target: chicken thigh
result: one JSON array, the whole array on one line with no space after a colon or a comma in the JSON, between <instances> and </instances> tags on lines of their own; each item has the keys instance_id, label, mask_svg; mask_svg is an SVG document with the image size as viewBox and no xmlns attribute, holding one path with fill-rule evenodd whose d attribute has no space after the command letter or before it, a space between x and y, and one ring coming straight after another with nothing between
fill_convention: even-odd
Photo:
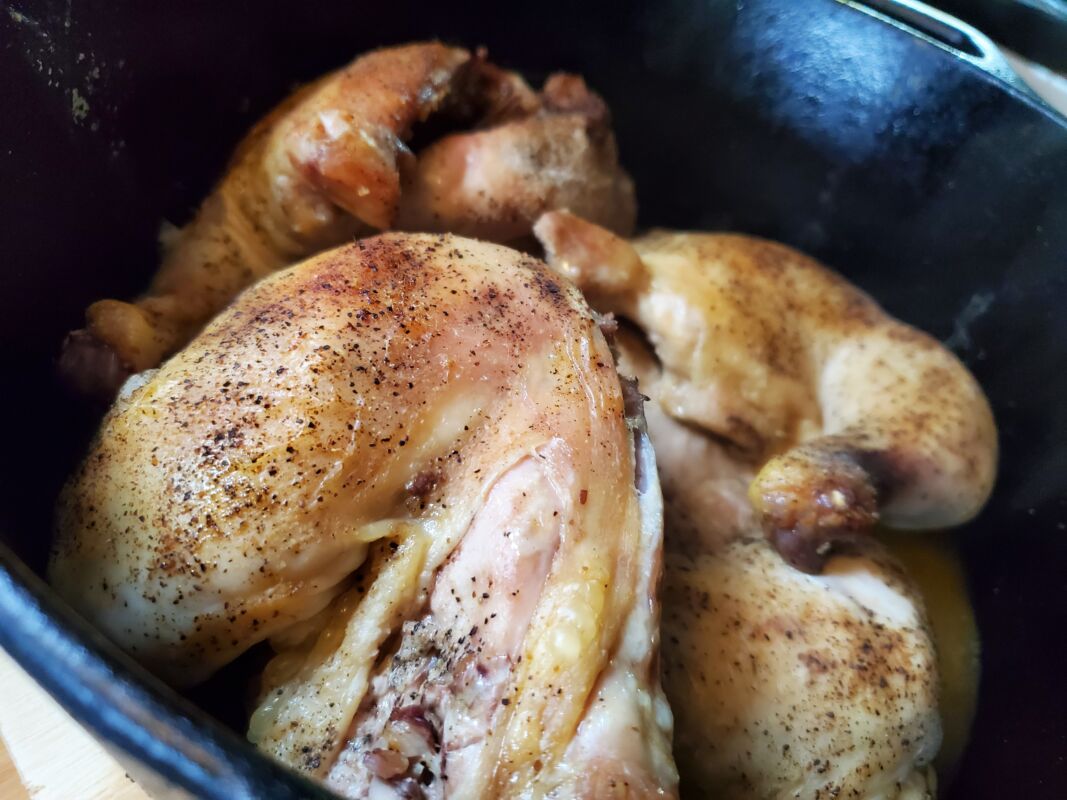
<instances>
[{"instance_id":1,"label":"chicken thigh","mask_svg":"<svg viewBox=\"0 0 1067 800\"><path fill-rule=\"evenodd\" d=\"M938 661L919 590L876 539L860 535L881 511L890 520L918 525L960 520L975 512L990 489L995 461L995 433L984 397L964 368L931 340L885 317L872 302L829 273L786 248L741 237L656 233L630 244L569 214L551 213L536 228L554 267L575 279L598 310L617 313L637 325L619 334L620 371L638 376L642 390L652 398L647 415L664 489L666 517L662 679L676 716L675 750L685 794L728 798L929 798L936 789L931 764L940 744ZM796 515L847 515L860 503L865 516L850 531L848 555L784 548L775 514L767 510L767 486L793 499ZM821 576L795 570L773 548L809 569L823 568ZM821 543L841 541L830 525L819 531ZM895 472L874 472L878 463L899 465Z\"/></svg>"},{"instance_id":2,"label":"chicken thigh","mask_svg":"<svg viewBox=\"0 0 1067 800\"><path fill-rule=\"evenodd\" d=\"M386 234L333 250L266 279L249 290L164 366L129 380L60 499L49 578L56 589L130 653L174 684L196 683L255 643L270 638L278 654L264 674L264 691L248 733L259 746L352 797L671 797L677 779L670 750L671 715L659 686L657 601L662 513L654 461L636 406L628 404L603 333L578 292L535 260L506 248L451 236Z\"/></svg>"},{"instance_id":3,"label":"chicken thigh","mask_svg":"<svg viewBox=\"0 0 1067 800\"><path fill-rule=\"evenodd\" d=\"M502 242L526 238L540 212L565 206L621 233L629 233L636 213L632 183L619 166L607 106L576 76L556 75L537 94L517 75L488 64L483 54L431 42L375 50L295 93L260 122L240 144L225 175L184 230L168 237L163 262L146 294L135 301L101 300L86 310L86 328L69 336L59 363L63 375L84 391L111 397L126 375L153 367L183 345L242 289L265 275L354 236L389 228L460 233ZM408 146L420 125L426 139L435 131L459 129L416 154Z\"/></svg>"}]
</instances>

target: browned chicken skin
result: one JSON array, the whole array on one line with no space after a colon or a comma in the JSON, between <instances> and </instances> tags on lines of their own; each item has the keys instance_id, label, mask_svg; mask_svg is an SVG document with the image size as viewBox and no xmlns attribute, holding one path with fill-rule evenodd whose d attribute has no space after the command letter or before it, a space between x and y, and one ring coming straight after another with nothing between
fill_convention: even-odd
<instances>
[{"instance_id":1,"label":"browned chicken skin","mask_svg":"<svg viewBox=\"0 0 1067 800\"><path fill-rule=\"evenodd\" d=\"M295 93L260 122L240 144L225 175L194 218L167 247L161 266L145 295L135 301L101 300L87 309L85 329L70 335L61 358L61 372L84 391L111 397L126 375L153 367L182 346L244 287L283 266L356 236L387 228L459 232L502 242L528 237L534 219L545 210L568 206L621 233L629 233L634 217L633 186L619 166L607 108L576 76L556 76L537 94L518 76L489 64L483 54L435 43L424 43L376 50ZM408 148L415 126L428 121L462 130L430 145L424 153L414 154Z\"/></svg>"},{"instance_id":2,"label":"browned chicken skin","mask_svg":"<svg viewBox=\"0 0 1067 800\"><path fill-rule=\"evenodd\" d=\"M651 399L645 410L665 496L665 571L662 590L662 679L675 716L674 751L680 773L682 797L730 800L849 797L871 800L930 800L937 783L931 764L941 742L938 664L921 594L878 539L868 537L856 543L852 554L834 557L819 576L801 572L786 564L763 535L747 492L757 468L734 445L669 416L660 401L661 367L640 337L625 325L616 336L620 373L637 376Z\"/></svg>"},{"instance_id":3,"label":"browned chicken skin","mask_svg":"<svg viewBox=\"0 0 1067 800\"><path fill-rule=\"evenodd\" d=\"M605 338L579 293L536 260L508 248L450 236L386 234L333 250L268 278L246 292L173 359L127 384L58 504L56 543L48 574L56 590L130 653L174 683L194 684L259 641L270 639L279 655L269 666L249 735L260 747L351 797L465 797L672 797L677 781L670 750L671 717L658 682L658 608L655 590L661 566L662 509L651 448L619 381Z\"/></svg>"},{"instance_id":4,"label":"browned chicken skin","mask_svg":"<svg viewBox=\"0 0 1067 800\"><path fill-rule=\"evenodd\" d=\"M751 486L751 497L767 536L790 564L817 573L834 547L869 533L879 521L898 528L936 528L962 523L977 513L992 490L997 456L996 429L984 393L964 366L947 350L930 337L889 317L867 296L819 264L782 245L739 235L654 232L629 244L608 231L563 212L549 212L536 226L552 264L577 282L597 310L614 312L635 321L648 335L664 367L659 398L669 415L726 439L762 467Z\"/></svg>"},{"instance_id":5,"label":"browned chicken skin","mask_svg":"<svg viewBox=\"0 0 1067 800\"><path fill-rule=\"evenodd\" d=\"M835 276L786 247L735 235L653 233L630 243L568 214L552 212L535 226L554 268L576 280L595 308L626 317L617 338L620 373L637 376L649 396L648 423L663 484L666 512L662 679L676 719L675 751L685 796L731 799L856 797L930 800L936 790L932 763L942 740L936 649L920 592L879 540L867 535L875 518L915 526L960 520L975 512L989 490L995 463L995 433L982 393L959 363L931 340L886 317L870 300ZM800 532L801 564L819 575L791 568L771 544L798 562L781 531ZM909 469L887 476L877 470L879 448L887 448ZM848 554L832 552L841 535L849 536Z\"/></svg>"},{"instance_id":6,"label":"browned chicken skin","mask_svg":"<svg viewBox=\"0 0 1067 800\"><path fill-rule=\"evenodd\" d=\"M449 136L420 151L415 169L405 177L397 227L406 230L446 231L493 241L515 241L529 236L534 222L546 210L561 208L622 233L632 230L636 211L630 178L617 167L618 158L607 107L576 75L554 75L546 83L536 112L481 130Z\"/></svg>"}]
</instances>

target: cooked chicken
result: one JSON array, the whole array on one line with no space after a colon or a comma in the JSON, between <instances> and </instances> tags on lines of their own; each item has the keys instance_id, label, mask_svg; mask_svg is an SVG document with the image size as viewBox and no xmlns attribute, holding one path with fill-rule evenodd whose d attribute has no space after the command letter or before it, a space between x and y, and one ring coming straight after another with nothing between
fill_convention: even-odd
<instances>
[{"instance_id":1,"label":"cooked chicken","mask_svg":"<svg viewBox=\"0 0 1067 800\"><path fill-rule=\"evenodd\" d=\"M556 269L576 279L595 307L627 317L647 336L651 349L625 328L619 339L621 372L638 376L642 391L652 396L647 415L664 487L666 515L662 678L676 716L676 753L685 794L726 798L926 797L935 791L931 763L939 747L938 665L922 600L895 560L871 537L852 538L849 555L832 558L821 576L794 570L774 553L770 543L784 544L763 494L768 486L795 499L797 514L830 514L811 487L854 478L869 495L868 524L880 509L888 521L918 524L960 519L977 510L989 489L995 462L995 436L985 399L962 366L930 340L883 315L871 301L831 274L786 248L741 237L657 233L630 244L568 214L551 213L535 227ZM817 549L805 566L822 566L827 554ZM878 463L900 466L894 473L872 473ZM858 497L842 492L845 513ZM832 529L817 531L824 541L836 541ZM830 330L811 331L821 320Z\"/></svg>"},{"instance_id":2,"label":"cooked chicken","mask_svg":"<svg viewBox=\"0 0 1067 800\"><path fill-rule=\"evenodd\" d=\"M650 403L647 414L664 486L667 538L663 587L662 678L675 715L675 751L685 796L746 800L754 798L930 798L936 793L932 764L942 738L938 709L939 685L936 653L919 592L877 540L868 539L857 554L832 558L821 575L808 575L786 564L762 535L745 493L754 471L713 439L665 415L658 404Z\"/></svg>"},{"instance_id":3,"label":"cooked chicken","mask_svg":"<svg viewBox=\"0 0 1067 800\"><path fill-rule=\"evenodd\" d=\"M563 208L624 234L632 229L636 211L630 178L620 170L606 103L587 89L582 79L572 75L554 75L544 85L539 112L482 130L451 135L420 151L415 169L404 179L397 225L399 229L451 232L493 241L510 242L530 236L533 223L546 210Z\"/></svg>"},{"instance_id":4,"label":"cooked chicken","mask_svg":"<svg viewBox=\"0 0 1067 800\"><path fill-rule=\"evenodd\" d=\"M513 797L672 796L676 780L670 749L671 715L658 685L656 584L660 568L661 511L655 467L645 435L629 414L607 344L579 294L536 261L509 249L450 236L386 234L323 254L256 284L160 369L128 381L81 466L60 497L50 580L60 593L143 663L176 684L195 683L257 642L272 637L279 654L265 674L265 693L249 733L260 746L354 797Z\"/></svg>"},{"instance_id":5,"label":"cooked chicken","mask_svg":"<svg viewBox=\"0 0 1067 800\"><path fill-rule=\"evenodd\" d=\"M554 76L539 96L516 75L487 64L484 56L433 42L376 50L294 94L259 123L239 146L230 167L191 223L172 239L147 294L135 301L101 300L87 309L87 327L68 338L60 364L65 376L85 390L111 397L126 375L156 366L185 343L241 290L266 274L354 236L388 228L461 232L503 242L528 236L534 219L544 210L566 206L624 234L630 232L635 211L632 183L620 167L605 104L575 76ZM416 157L407 146L420 122L427 133L450 126L474 130L445 137Z\"/></svg>"},{"instance_id":6,"label":"cooked chicken","mask_svg":"<svg viewBox=\"0 0 1067 800\"><path fill-rule=\"evenodd\" d=\"M938 528L962 523L977 514L992 489L997 455L996 429L981 387L955 357L932 338L887 316L872 300L838 276L787 247L740 235L655 232L630 244L567 213L550 212L538 224L538 233L559 269L578 282L596 308L625 316L646 331L664 368L655 395L671 416L721 437L763 465L750 490L766 535L789 562L806 571L818 571L834 548L869 532L878 521L894 528Z\"/></svg>"}]
</instances>

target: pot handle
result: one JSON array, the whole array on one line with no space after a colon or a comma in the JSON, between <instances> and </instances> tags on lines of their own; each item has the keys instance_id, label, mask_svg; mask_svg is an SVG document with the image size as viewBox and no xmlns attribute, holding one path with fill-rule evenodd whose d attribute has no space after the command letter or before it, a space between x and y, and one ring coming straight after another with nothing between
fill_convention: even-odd
<instances>
[{"instance_id":1,"label":"pot handle","mask_svg":"<svg viewBox=\"0 0 1067 800\"><path fill-rule=\"evenodd\" d=\"M843 0L846 4L877 17L890 24L921 37L978 67L993 77L1033 100L1044 102L1015 71L997 45L988 37L977 29L955 17L917 0Z\"/></svg>"}]
</instances>

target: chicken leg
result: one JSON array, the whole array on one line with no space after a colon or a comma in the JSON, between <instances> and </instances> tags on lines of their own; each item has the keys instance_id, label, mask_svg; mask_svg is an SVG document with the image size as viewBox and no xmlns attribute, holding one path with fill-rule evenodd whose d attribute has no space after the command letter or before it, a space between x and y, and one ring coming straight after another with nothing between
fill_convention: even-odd
<instances>
[{"instance_id":1,"label":"chicken leg","mask_svg":"<svg viewBox=\"0 0 1067 800\"><path fill-rule=\"evenodd\" d=\"M323 254L256 284L161 369L130 379L104 422L87 458L60 497L50 581L63 596L142 662L177 685L197 682L256 643L271 638L279 654L264 676L264 693L248 733L259 746L352 797L671 797L677 781L670 752L671 716L658 684L658 584L662 514L654 462L635 407L627 405L608 345L579 293L537 261L506 248L450 236L386 234Z\"/></svg>"},{"instance_id":2,"label":"chicken leg","mask_svg":"<svg viewBox=\"0 0 1067 800\"><path fill-rule=\"evenodd\" d=\"M163 261L146 294L135 301L101 300L88 307L85 328L70 335L61 356L60 371L83 391L111 398L126 375L156 366L183 345L244 288L264 276L323 249L377 230L392 228L459 233L505 242L528 237L534 220L545 210L566 206L624 234L630 232L635 212L632 182L620 168L606 105L575 76L554 75L539 95L518 76L493 66L479 53L431 42L375 50L295 93L257 124L237 149L229 168L192 221L168 242ZM426 130L460 128L417 154L408 149L417 125Z\"/></svg>"}]
</instances>

